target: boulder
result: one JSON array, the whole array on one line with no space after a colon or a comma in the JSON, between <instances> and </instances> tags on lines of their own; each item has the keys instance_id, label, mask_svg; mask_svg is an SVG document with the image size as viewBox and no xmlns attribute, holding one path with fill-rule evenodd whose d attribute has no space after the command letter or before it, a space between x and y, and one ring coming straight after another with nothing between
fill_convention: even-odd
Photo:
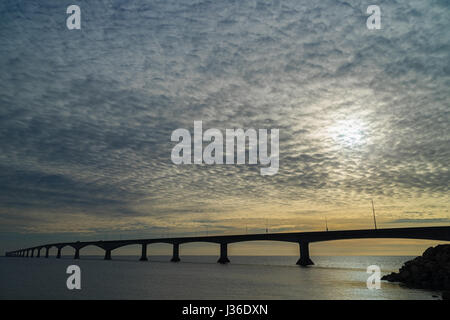
<instances>
[{"instance_id":1,"label":"boulder","mask_svg":"<svg viewBox=\"0 0 450 320\"><path fill-rule=\"evenodd\" d=\"M438 290L450 290L450 245L437 245L439 246L427 248L422 255L404 263L398 273L393 272L393 273L383 276L382 280L393 282L401 282L411 287ZM448 291L446 291L446 295L448 296Z\"/></svg>"}]
</instances>

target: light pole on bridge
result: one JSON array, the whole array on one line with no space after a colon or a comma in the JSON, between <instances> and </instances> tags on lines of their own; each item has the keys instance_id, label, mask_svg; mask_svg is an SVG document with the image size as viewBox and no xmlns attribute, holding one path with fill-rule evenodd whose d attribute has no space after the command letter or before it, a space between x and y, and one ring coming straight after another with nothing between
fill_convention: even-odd
<instances>
[{"instance_id":1,"label":"light pole on bridge","mask_svg":"<svg viewBox=\"0 0 450 320\"><path fill-rule=\"evenodd\" d=\"M375 230L377 230L376 218L374 206L373 199L371 199L372 205L373 215Z\"/></svg>"}]
</instances>

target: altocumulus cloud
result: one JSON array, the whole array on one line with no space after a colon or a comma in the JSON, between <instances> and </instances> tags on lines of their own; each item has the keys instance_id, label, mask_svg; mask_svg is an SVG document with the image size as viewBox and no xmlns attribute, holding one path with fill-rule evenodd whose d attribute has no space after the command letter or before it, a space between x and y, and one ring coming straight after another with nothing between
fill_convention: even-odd
<instances>
[{"instance_id":1,"label":"altocumulus cloud","mask_svg":"<svg viewBox=\"0 0 450 320\"><path fill-rule=\"evenodd\" d=\"M395 198L448 197L450 146L449 138L450 72L450 11L447 1L379 1L382 11L382 29L374 31L365 28L367 1L206 1L121 1L117 0L77 1L82 10L82 30L70 31L65 28L65 2L3 0L0 4L0 158L1 218L7 230L22 225L27 219L39 221L39 212L53 212L59 215L81 213L93 217L113 216L119 219L153 218L156 224L171 214L199 223L223 219L237 209L242 210L256 203L288 203L294 199L350 205L356 200L378 195ZM174 166L170 160L170 133L177 128L192 128L194 120L203 120L204 128L280 128L280 170L274 177L261 177L255 166Z\"/></svg>"}]
</instances>

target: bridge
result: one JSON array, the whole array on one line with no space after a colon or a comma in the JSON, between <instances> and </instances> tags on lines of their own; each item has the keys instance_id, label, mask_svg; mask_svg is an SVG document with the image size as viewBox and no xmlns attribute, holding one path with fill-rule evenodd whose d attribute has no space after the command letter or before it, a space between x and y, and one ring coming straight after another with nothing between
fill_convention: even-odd
<instances>
[{"instance_id":1,"label":"bridge","mask_svg":"<svg viewBox=\"0 0 450 320\"><path fill-rule=\"evenodd\" d=\"M425 227L403 228L377 229L336 231L310 232L271 233L255 234L184 237L145 239L124 240L73 242L47 244L13 251L5 253L9 257L34 257L36 252L36 257L41 257L41 250L45 249L45 258L49 258L49 250L53 247L57 247L57 253L56 258L60 258L62 249L67 246L71 247L75 249L74 259L80 259L80 250L88 246L97 246L105 251L104 260L111 260L111 255L112 251L118 248L130 245L142 245L140 261L147 261L147 246L156 243L167 243L173 245L173 252L171 261L176 262L180 261L179 250L181 244L199 242L215 243L220 245L220 256L217 262L224 264L229 262L227 250L228 244L240 242L255 241L278 241L299 243L300 258L296 263L301 266L306 266L314 264L309 255L309 243L316 242L350 239L386 238L419 239L443 241L450 241L450 226L444 226L442 227Z\"/></svg>"}]
</instances>

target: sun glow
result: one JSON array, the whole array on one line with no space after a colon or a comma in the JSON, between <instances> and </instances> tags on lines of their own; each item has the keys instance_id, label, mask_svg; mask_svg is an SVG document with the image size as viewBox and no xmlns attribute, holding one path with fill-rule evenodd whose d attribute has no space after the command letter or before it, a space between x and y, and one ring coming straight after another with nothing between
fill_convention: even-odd
<instances>
[{"instance_id":1,"label":"sun glow","mask_svg":"<svg viewBox=\"0 0 450 320\"><path fill-rule=\"evenodd\" d=\"M328 132L334 141L339 144L344 146L351 147L357 146L363 144L365 141L365 127L362 121L351 119L353 120L342 120L338 121L328 129Z\"/></svg>"}]
</instances>

